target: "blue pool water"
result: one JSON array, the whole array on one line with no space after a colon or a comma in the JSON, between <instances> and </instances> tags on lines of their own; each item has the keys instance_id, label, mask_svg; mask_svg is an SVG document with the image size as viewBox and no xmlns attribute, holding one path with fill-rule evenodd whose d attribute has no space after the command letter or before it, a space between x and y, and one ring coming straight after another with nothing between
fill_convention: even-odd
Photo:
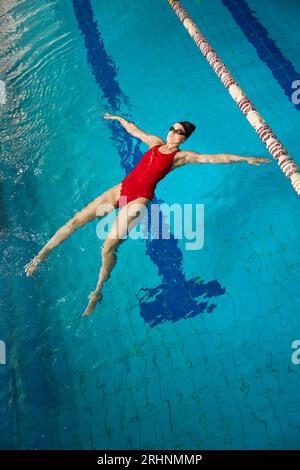
<instances>
[{"instance_id":1,"label":"blue pool water","mask_svg":"<svg viewBox=\"0 0 300 470\"><path fill-rule=\"evenodd\" d=\"M232 153L247 156L270 155L210 67L166 1L121 0L107 4L94 0L1 2L0 22L3 33L0 60L0 79L6 83L7 100L1 106L1 302L0 339L6 343L6 364L0 364L1 449L298 449L300 438L299 388L300 366L292 361L292 343L300 338L299 260L300 200L274 160L271 165L187 165L170 173L157 187L155 202L205 204L205 241L202 250L186 250L185 240L133 240L129 238L119 249L118 262L103 291L104 297L90 318L81 317L98 277L102 241L96 236L96 220L80 229L52 253L31 279L24 276L24 266L63 224L98 195L121 180L133 168L148 146L125 132L119 123L101 118L106 111L134 121L142 129L165 138L171 123L189 119L198 129L181 148L206 153ZM300 162L298 139L300 106L291 101L292 82L299 77L300 6L294 1L222 0L184 0L182 4L299 166Z\"/></svg>"}]
</instances>

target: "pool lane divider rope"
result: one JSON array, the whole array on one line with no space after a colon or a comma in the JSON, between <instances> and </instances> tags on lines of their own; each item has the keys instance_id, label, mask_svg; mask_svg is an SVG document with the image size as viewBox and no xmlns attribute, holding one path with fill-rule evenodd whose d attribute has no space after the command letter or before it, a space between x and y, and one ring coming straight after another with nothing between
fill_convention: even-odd
<instances>
[{"instance_id":1,"label":"pool lane divider rope","mask_svg":"<svg viewBox=\"0 0 300 470\"><path fill-rule=\"evenodd\" d=\"M286 177L290 179L292 185L297 194L300 195L300 169L290 156L286 149L256 109L251 101L243 91L228 69L192 20L179 1L175 0L168 0L168 2L200 50L203 55L232 97L253 128L272 156L278 163L279 167Z\"/></svg>"}]
</instances>

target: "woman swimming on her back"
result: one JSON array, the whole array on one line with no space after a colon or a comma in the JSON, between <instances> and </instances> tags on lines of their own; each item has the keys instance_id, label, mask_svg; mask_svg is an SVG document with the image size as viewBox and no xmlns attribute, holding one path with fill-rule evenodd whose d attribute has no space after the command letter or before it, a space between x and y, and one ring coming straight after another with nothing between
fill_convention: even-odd
<instances>
[{"instance_id":1,"label":"woman swimming on her back","mask_svg":"<svg viewBox=\"0 0 300 470\"><path fill-rule=\"evenodd\" d=\"M48 253L69 237L75 230L98 217L102 217L116 208L120 209L102 246L102 264L96 288L88 297L90 299L87 307L82 316L90 315L95 308L97 301L102 298L101 290L105 281L109 278L117 259L116 253L119 246L129 232L139 221L141 217L141 206L144 210L154 196L154 191L158 182L169 172L188 163L231 163L244 161L258 166L260 162L270 163L270 159L257 157L245 157L229 154L202 154L187 150L180 150L179 145L185 142L195 129L195 125L187 121L180 121L171 126L166 138L166 142L158 136L144 132L133 123L128 121L122 117L105 113L103 118L117 120L133 136L140 139L150 147L138 163L121 182L110 188L97 197L77 213L64 225L59 229L34 258L25 268L26 275L31 276L39 264L47 257Z\"/></svg>"}]
</instances>

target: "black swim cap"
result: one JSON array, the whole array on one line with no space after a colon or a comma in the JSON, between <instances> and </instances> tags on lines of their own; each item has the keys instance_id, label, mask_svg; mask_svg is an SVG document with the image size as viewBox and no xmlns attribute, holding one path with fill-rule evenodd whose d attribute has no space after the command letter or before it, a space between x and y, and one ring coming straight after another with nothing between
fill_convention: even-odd
<instances>
[{"instance_id":1,"label":"black swim cap","mask_svg":"<svg viewBox=\"0 0 300 470\"><path fill-rule=\"evenodd\" d=\"M193 123L186 121L178 121L184 128L185 129L186 137L187 138L193 133L196 128L196 127Z\"/></svg>"}]
</instances>

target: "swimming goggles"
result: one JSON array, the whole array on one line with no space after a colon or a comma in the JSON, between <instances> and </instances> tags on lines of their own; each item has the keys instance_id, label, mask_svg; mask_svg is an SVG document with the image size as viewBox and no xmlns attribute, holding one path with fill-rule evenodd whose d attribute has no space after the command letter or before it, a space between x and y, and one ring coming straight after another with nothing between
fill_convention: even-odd
<instances>
[{"instance_id":1,"label":"swimming goggles","mask_svg":"<svg viewBox=\"0 0 300 470\"><path fill-rule=\"evenodd\" d=\"M170 131L172 131L180 135L184 135L184 136L186 135L182 130L174 128L172 125L170 128Z\"/></svg>"}]
</instances>

